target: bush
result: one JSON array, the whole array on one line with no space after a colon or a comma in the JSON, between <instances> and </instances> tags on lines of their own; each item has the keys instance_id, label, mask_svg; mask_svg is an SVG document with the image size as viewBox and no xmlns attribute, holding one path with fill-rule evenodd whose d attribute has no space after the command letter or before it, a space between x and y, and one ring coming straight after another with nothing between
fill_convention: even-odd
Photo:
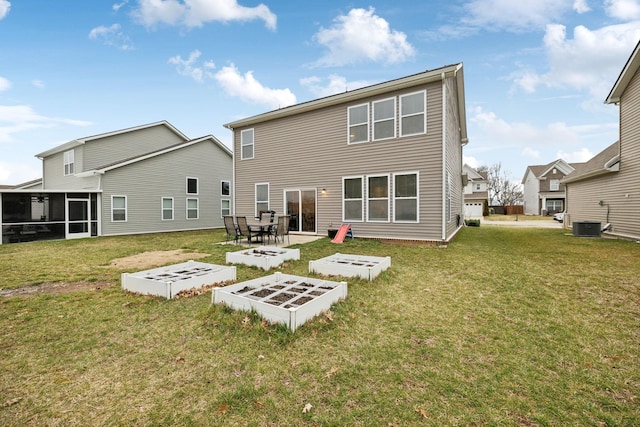
<instances>
[{"instance_id":1,"label":"bush","mask_svg":"<svg viewBox=\"0 0 640 427\"><path fill-rule=\"evenodd\" d=\"M480 220L478 219L469 219L465 220L465 226L470 226L479 227L480 225Z\"/></svg>"}]
</instances>

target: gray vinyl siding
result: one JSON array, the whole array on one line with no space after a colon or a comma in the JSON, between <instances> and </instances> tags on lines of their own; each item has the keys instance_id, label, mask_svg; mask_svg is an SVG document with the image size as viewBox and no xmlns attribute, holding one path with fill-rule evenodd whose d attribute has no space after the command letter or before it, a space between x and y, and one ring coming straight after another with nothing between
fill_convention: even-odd
<instances>
[{"instance_id":1,"label":"gray vinyl siding","mask_svg":"<svg viewBox=\"0 0 640 427\"><path fill-rule=\"evenodd\" d=\"M204 141L188 147L139 162L108 171L103 177L102 216L102 235L114 235L216 228L224 227L221 215L221 180L232 180L232 157L210 141ZM112 195L127 196L127 222L111 222L111 199ZM172 197L174 201L174 220L162 221L161 216L161 197ZM186 220L186 198L199 198L199 219ZM198 177L198 195L186 195L186 177ZM225 196L226 200L232 196Z\"/></svg>"},{"instance_id":2,"label":"gray vinyl siding","mask_svg":"<svg viewBox=\"0 0 640 427\"><path fill-rule=\"evenodd\" d=\"M464 194L464 189L462 185L462 148L459 129L460 122L457 105L457 94L455 81L450 78L445 81L446 111L445 115L446 121L446 128L445 139L446 143L445 154L445 164L446 172L450 174L451 196L451 211L449 215L445 217L446 236L443 236L445 240L449 240L454 234L459 227L460 222L457 220L463 217ZM446 216L447 210L445 206L444 212Z\"/></svg>"},{"instance_id":3,"label":"gray vinyl siding","mask_svg":"<svg viewBox=\"0 0 640 427\"><path fill-rule=\"evenodd\" d=\"M267 181L270 185L270 208L279 213L284 213L284 189L317 189L317 232L324 235L329 224L336 226L342 222L342 177L389 174L391 203L388 223L351 222L356 236L367 237L436 240L442 240L442 140L443 128L442 105L442 82L437 82L385 94L269 121L254 125L254 159L242 160L236 155L235 165L236 215L254 216L254 183ZM348 107L417 91L427 89L427 134L347 145L348 132L347 111ZM419 172L419 223L393 223L393 173ZM240 134L245 128L236 128L234 132L234 153L240 153ZM460 165L457 165L457 180L460 180ZM398 119L396 125L399 136L400 125ZM395 109L401 108L398 100ZM366 210L366 194L363 204ZM459 126L455 129L459 136Z\"/></svg>"},{"instance_id":4,"label":"gray vinyl siding","mask_svg":"<svg viewBox=\"0 0 640 427\"><path fill-rule=\"evenodd\" d=\"M134 132L126 132L98 139L99 140L89 141L84 144L84 153L80 164L76 158L77 163L82 166L82 171L89 171L110 164L137 157L150 152L171 146L185 141L185 140L165 126L160 125L147 128L139 129Z\"/></svg>"},{"instance_id":5,"label":"gray vinyl siding","mask_svg":"<svg viewBox=\"0 0 640 427\"><path fill-rule=\"evenodd\" d=\"M623 94L620 101L620 171L582 181L572 182L567 185L567 203L570 222L588 220L593 220L612 224L611 232L624 236L640 239L640 162L640 77L637 72ZM602 199L603 206L598 205Z\"/></svg>"},{"instance_id":6,"label":"gray vinyl siding","mask_svg":"<svg viewBox=\"0 0 640 427\"><path fill-rule=\"evenodd\" d=\"M64 165L63 160L64 152L60 152L43 159L43 183L44 189L51 189L82 190L97 189L99 184L99 178L95 176L82 178L79 178L73 175L64 176ZM84 146L78 146L74 148L74 163L75 173L82 172L81 166L84 156Z\"/></svg>"}]
</instances>

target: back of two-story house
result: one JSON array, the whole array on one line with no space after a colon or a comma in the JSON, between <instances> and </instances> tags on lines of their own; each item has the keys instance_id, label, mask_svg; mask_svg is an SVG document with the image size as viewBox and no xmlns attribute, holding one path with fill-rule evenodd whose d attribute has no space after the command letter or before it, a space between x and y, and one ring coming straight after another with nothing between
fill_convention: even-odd
<instances>
[{"instance_id":1,"label":"back of two-story house","mask_svg":"<svg viewBox=\"0 0 640 427\"><path fill-rule=\"evenodd\" d=\"M71 141L36 155L43 161L43 180L39 188L25 188L2 194L2 226L4 243L20 241L160 232L224 227L222 217L230 213L231 206L232 152L212 136L190 140L170 124L164 121Z\"/></svg>"},{"instance_id":2,"label":"back of two-story house","mask_svg":"<svg viewBox=\"0 0 640 427\"><path fill-rule=\"evenodd\" d=\"M524 211L525 215L552 215L565 210L566 195L565 194L565 187L562 181L566 176L573 172L580 163L568 163L562 159L558 159L545 165L536 165L528 166L522 181L523 187L523 193Z\"/></svg>"},{"instance_id":3,"label":"back of two-story house","mask_svg":"<svg viewBox=\"0 0 640 427\"><path fill-rule=\"evenodd\" d=\"M468 219L474 218L475 219L480 218L484 215L488 208L488 185L487 172L485 171L480 172L466 164L463 164L463 184L466 182L464 186L464 217Z\"/></svg>"},{"instance_id":4,"label":"back of two-story house","mask_svg":"<svg viewBox=\"0 0 640 427\"><path fill-rule=\"evenodd\" d=\"M236 214L252 217L264 210L272 210L291 217L290 228L292 232L322 234L329 228L344 223L350 224L356 236L389 239L421 240L439 242L449 241L460 227L463 205L462 172L462 147L467 141L462 64L458 64L300 104L230 123L225 126L233 130L235 207Z\"/></svg>"}]
</instances>

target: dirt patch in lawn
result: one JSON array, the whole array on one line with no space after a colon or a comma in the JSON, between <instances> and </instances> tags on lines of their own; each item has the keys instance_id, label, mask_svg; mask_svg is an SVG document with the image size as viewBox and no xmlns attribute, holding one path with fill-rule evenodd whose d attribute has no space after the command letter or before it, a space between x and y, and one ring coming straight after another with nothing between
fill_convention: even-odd
<instances>
[{"instance_id":1,"label":"dirt patch in lawn","mask_svg":"<svg viewBox=\"0 0 640 427\"><path fill-rule=\"evenodd\" d=\"M125 270L135 269L136 270L142 270L209 256L209 254L190 252L180 249L178 250L145 252L127 257L115 259L107 267ZM64 282L60 281L36 285L32 285L9 289L0 289L0 297L27 296L42 294L66 294L75 292L92 291L113 287L116 283L104 281L100 282L79 281L73 282Z\"/></svg>"},{"instance_id":2,"label":"dirt patch in lawn","mask_svg":"<svg viewBox=\"0 0 640 427\"><path fill-rule=\"evenodd\" d=\"M84 291L95 291L108 288L113 287L115 283L109 282L94 282L81 281L77 282L59 282L45 283L37 285L25 286L19 288L7 289L0 289L0 296L5 297L28 296L43 294L65 294Z\"/></svg>"},{"instance_id":3,"label":"dirt patch in lawn","mask_svg":"<svg viewBox=\"0 0 640 427\"><path fill-rule=\"evenodd\" d=\"M109 266L113 268L122 269L135 269L142 270L185 261L197 259L209 256L209 254L190 252L180 249L179 250L163 251L156 251L146 252L122 258L114 259Z\"/></svg>"}]
</instances>

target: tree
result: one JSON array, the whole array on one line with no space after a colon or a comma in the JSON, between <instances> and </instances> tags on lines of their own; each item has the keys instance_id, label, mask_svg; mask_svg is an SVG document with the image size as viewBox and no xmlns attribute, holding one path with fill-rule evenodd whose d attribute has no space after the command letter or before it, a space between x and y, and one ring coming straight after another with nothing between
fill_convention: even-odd
<instances>
[{"instance_id":1,"label":"tree","mask_svg":"<svg viewBox=\"0 0 640 427\"><path fill-rule=\"evenodd\" d=\"M485 166L478 168L478 172L484 172L487 174L488 186L488 197L490 205L505 206L520 204L523 198L523 191L520 183L511 179L510 173L503 169L500 162L489 167Z\"/></svg>"}]
</instances>

